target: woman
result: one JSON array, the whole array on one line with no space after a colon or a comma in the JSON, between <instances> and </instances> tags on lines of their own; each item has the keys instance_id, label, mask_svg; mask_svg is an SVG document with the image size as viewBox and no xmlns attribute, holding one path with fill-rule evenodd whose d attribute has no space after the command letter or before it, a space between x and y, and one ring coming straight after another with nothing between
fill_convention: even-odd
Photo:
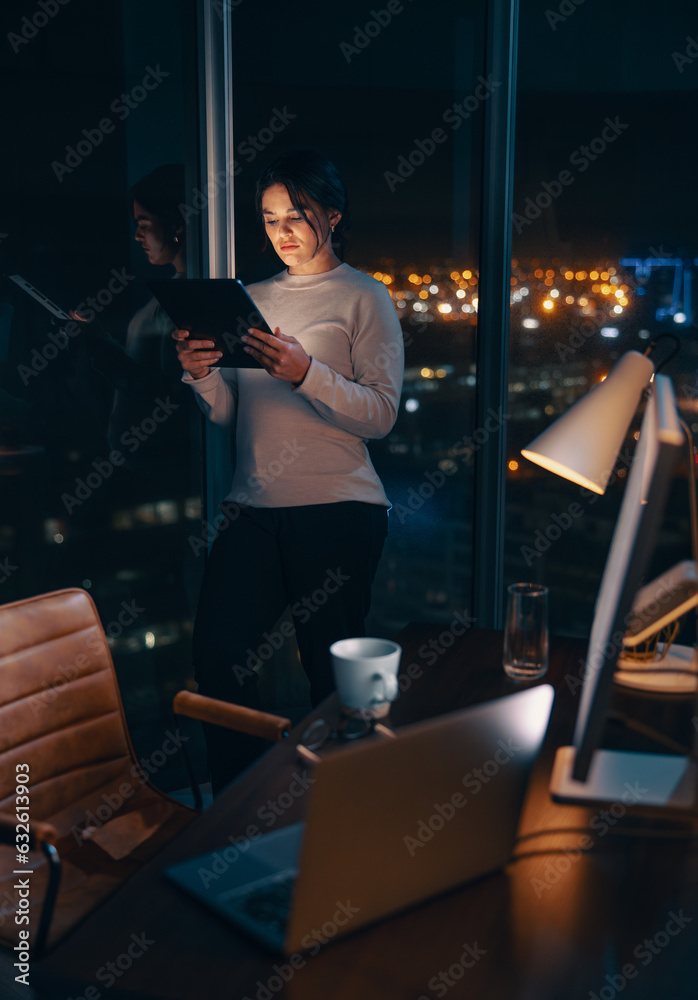
<instances>
[{"instance_id":1,"label":"woman","mask_svg":"<svg viewBox=\"0 0 698 1000\"><path fill-rule=\"evenodd\" d=\"M387 435L396 419L403 373L402 335L395 309L384 285L342 262L334 247L341 248L347 215L347 193L334 165L314 150L300 150L280 156L260 178L256 202L268 238L286 269L272 278L249 286L248 291L274 334L253 329L242 339L262 368L220 369L210 366L220 356L206 340L189 340L187 331L175 331L180 363L203 411L213 423L230 426L236 441L234 479L223 508L227 515L212 546L201 591L194 635L195 674L202 693L257 708L255 665L276 621L290 604L303 667L309 679L312 703L316 704L334 689L329 645L340 638L363 635L371 587L385 539L389 502L368 455L366 440ZM264 748L261 741L206 727L212 782L216 792Z\"/></svg>"}]
</instances>

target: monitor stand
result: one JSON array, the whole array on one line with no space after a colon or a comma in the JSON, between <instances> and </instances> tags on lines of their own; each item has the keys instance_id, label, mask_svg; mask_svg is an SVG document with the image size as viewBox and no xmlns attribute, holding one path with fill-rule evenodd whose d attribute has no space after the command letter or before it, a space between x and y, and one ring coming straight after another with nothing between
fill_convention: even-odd
<instances>
[{"instance_id":1,"label":"monitor stand","mask_svg":"<svg viewBox=\"0 0 698 1000\"><path fill-rule=\"evenodd\" d=\"M554 801L581 805L596 802L616 802L631 805L687 810L695 808L698 783L698 761L685 756L600 749L594 752L586 781L577 781L572 776L576 748L564 745L557 750L550 783L550 792Z\"/></svg>"}]
</instances>

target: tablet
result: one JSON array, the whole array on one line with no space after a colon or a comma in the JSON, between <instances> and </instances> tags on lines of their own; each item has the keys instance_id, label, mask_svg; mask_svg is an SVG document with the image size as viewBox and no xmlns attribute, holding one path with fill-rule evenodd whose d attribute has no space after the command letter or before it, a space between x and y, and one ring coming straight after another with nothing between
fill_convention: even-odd
<instances>
[{"instance_id":1,"label":"tablet","mask_svg":"<svg viewBox=\"0 0 698 1000\"><path fill-rule=\"evenodd\" d=\"M148 287L177 328L190 331L191 338L214 340L216 350L223 352L221 358L214 362L211 367L262 368L261 364L245 351L241 338L252 326L268 333L272 332L242 284L238 279L168 279L148 281Z\"/></svg>"},{"instance_id":2,"label":"tablet","mask_svg":"<svg viewBox=\"0 0 698 1000\"><path fill-rule=\"evenodd\" d=\"M21 288L57 318L63 320L71 320L70 315L53 302L45 295L19 274L7 275L17 286Z\"/></svg>"}]
</instances>

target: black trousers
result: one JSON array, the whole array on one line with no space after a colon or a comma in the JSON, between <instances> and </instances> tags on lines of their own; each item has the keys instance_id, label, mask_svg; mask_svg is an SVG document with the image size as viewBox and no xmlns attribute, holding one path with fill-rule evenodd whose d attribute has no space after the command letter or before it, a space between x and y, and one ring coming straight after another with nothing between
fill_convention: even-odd
<instances>
[{"instance_id":1,"label":"black trousers","mask_svg":"<svg viewBox=\"0 0 698 1000\"><path fill-rule=\"evenodd\" d=\"M220 526L210 554L202 584L193 637L195 676L202 694L255 708L260 707L255 665L269 658L283 637L271 631L288 605L291 609L301 661L310 682L311 700L314 706L334 689L329 645L338 639L364 635L364 622L370 606L370 591L387 533L387 509L381 506L353 501L293 507L259 508L221 505L226 519ZM204 728L213 790L216 794L269 746L266 741L205 724Z\"/></svg>"}]
</instances>

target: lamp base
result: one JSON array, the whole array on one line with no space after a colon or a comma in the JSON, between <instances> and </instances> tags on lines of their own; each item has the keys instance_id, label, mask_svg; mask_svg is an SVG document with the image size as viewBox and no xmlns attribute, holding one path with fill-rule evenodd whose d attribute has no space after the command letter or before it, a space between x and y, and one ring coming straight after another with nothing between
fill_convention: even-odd
<instances>
[{"instance_id":1,"label":"lamp base","mask_svg":"<svg viewBox=\"0 0 698 1000\"><path fill-rule=\"evenodd\" d=\"M695 809L698 774L698 762L687 757L662 754L650 754L600 749L595 751L586 781L577 781L572 777L576 748L564 745L557 750L550 783L550 795L555 802L574 804L586 804L594 802L621 802L631 806L655 807L685 810Z\"/></svg>"}]
</instances>

